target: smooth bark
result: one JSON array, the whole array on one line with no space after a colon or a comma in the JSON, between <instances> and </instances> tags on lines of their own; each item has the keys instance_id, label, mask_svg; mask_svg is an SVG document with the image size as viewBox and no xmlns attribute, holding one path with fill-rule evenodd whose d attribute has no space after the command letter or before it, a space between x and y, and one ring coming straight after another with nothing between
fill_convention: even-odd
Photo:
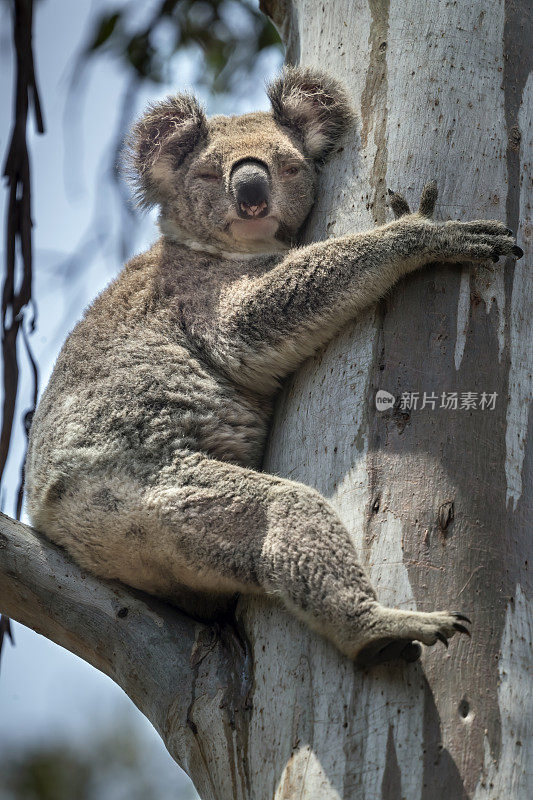
<instances>
[{"instance_id":1,"label":"smooth bark","mask_svg":"<svg viewBox=\"0 0 533 800\"><path fill-rule=\"evenodd\" d=\"M360 117L358 132L324 171L319 201L308 232L315 239L363 229L387 220L386 187L405 192L415 205L424 182L435 177L441 190L436 213L442 218L500 218L516 231L526 255L522 261L497 264L494 270L437 266L404 281L385 301L347 329L289 382L280 400L265 468L315 486L330 499L350 529L383 602L423 610L444 607L463 610L474 620L472 641L454 639L448 652L434 647L417 666L381 668L363 676L318 644L310 645L302 632L281 635L275 662L305 664L297 688L262 696L274 720L273 695L289 717L275 761L281 765L277 797L296 797L284 785L297 782L304 797L392 799L530 797L532 781L533 737L531 533L532 441L529 413L532 392L533 314L531 180L533 93L533 14L530 2L400 2L349 0L326 4L312 0L264 4L278 24L294 61L331 70L349 86ZM419 392L418 409L376 411L375 394L380 388L397 396ZM458 392L458 410L440 408L442 393ZM497 393L495 410L479 409L482 393ZM464 392L477 392L478 409L460 408ZM436 407L421 408L424 393L437 396ZM257 618L252 629L262 636L263 622Z\"/></svg>"}]
</instances>

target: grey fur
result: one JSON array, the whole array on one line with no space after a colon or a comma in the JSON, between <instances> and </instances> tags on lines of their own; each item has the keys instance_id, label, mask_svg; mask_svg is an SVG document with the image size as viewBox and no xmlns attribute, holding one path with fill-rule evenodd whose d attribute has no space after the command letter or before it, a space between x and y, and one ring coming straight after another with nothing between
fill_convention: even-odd
<instances>
[{"instance_id":1,"label":"grey fur","mask_svg":"<svg viewBox=\"0 0 533 800\"><path fill-rule=\"evenodd\" d=\"M35 527L69 550L74 559L93 572L186 605L195 613L203 613L203 599L223 602L235 592L265 593L275 597L352 658L369 651L378 660L382 647L394 640L415 640L431 645L457 631L457 617L448 612L424 613L392 610L381 606L358 560L348 533L324 497L304 485L259 472L274 397L281 380L361 310L379 298L405 274L434 262L482 261L493 256L510 254L515 243L501 222L432 222L437 190L428 186L418 213L411 214L405 201L395 203L400 218L375 230L302 247L291 246L315 199L316 164L329 152L352 119L346 95L334 81L319 74L292 69L270 89L275 112L206 119L193 99L180 96L153 107L135 128L130 148L142 204L159 203L164 234L149 251L133 259L92 305L66 341L33 421L26 471L28 509ZM271 178L271 215L255 223L237 219L230 189L231 168L247 158L265 164Z\"/></svg>"}]
</instances>

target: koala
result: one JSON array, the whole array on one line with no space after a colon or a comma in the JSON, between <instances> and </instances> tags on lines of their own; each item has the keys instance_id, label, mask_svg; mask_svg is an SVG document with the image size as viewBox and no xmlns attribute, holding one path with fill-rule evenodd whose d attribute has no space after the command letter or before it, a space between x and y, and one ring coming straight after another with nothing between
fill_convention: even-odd
<instances>
[{"instance_id":1,"label":"koala","mask_svg":"<svg viewBox=\"0 0 533 800\"><path fill-rule=\"evenodd\" d=\"M268 87L271 111L207 118L194 97L182 93L151 106L133 129L129 144L129 168L141 206L159 206L161 236L149 250L133 258L92 304L67 339L33 419L25 472L28 513L35 528L63 547L86 570L168 600L203 618L241 593L272 596L351 659L370 661L418 657L421 643L429 646L468 631L464 614L446 611L423 613L383 607L359 561L349 533L325 498L308 486L260 471L263 453L279 383L361 311L381 297L403 276L436 262L478 262L521 253L511 232L499 221L432 221L437 187L427 184L416 214L395 192L390 197L396 219L372 230L299 247L297 238L317 196L317 171L355 121L347 94L334 79L311 69L288 68Z\"/></svg>"}]
</instances>

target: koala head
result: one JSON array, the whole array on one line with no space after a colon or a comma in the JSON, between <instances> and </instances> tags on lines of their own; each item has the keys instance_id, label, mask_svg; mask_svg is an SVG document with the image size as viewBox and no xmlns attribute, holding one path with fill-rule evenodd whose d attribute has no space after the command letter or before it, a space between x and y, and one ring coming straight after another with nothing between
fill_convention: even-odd
<instances>
[{"instance_id":1,"label":"koala head","mask_svg":"<svg viewBox=\"0 0 533 800\"><path fill-rule=\"evenodd\" d=\"M330 153L338 140L353 121L353 115L346 93L333 79L310 69L287 68L268 88L272 111L206 118L196 99L182 93L153 105L134 127L129 144L131 172L140 204L146 207L159 205L163 230L184 241L190 240L223 250L246 252L269 252L287 247L294 239L311 209L315 198L317 167Z\"/></svg>"}]
</instances>

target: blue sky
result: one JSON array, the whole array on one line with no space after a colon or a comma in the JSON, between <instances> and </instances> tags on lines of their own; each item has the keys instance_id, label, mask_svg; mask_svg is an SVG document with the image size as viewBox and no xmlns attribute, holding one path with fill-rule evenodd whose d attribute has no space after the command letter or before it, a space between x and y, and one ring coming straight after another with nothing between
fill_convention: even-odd
<instances>
[{"instance_id":1,"label":"blue sky","mask_svg":"<svg viewBox=\"0 0 533 800\"><path fill-rule=\"evenodd\" d=\"M67 92L75 53L85 37L93 15L111 3L100 0L42 0L36 4L34 31L35 56L46 126L46 136L28 135L31 155L34 232L34 295L38 310L38 325L31 341L39 365L42 391L63 341L91 299L114 277L121 266L115 238L78 272L69 273L64 266L70 254L91 235L95 209L117 234L122 218L102 163L109 147L126 81L126 73L110 58L102 58L88 71L83 91L66 107ZM16 648L5 646L0 677L0 750L24 747L36 741L65 740L82 743L121 719L144 738L151 765L167 778L173 797L188 797L186 776L175 778L178 771L154 730L113 682L78 658L22 626L15 623ZM263 83L280 67L281 55L270 51L261 58L238 96L214 97L202 91L200 95L210 113L239 113L267 106ZM24 438L19 413L29 407L31 390L27 360L21 350L22 378L12 447L2 488L3 511L13 516ZM5 12L0 20L0 94L5 111L0 122L0 149L3 157L8 142L13 85L13 58L9 17ZM193 89L200 65L193 53L178 56L173 65L171 86L147 84L139 97L137 114L148 100L154 100L174 90ZM143 250L157 235L153 215L139 219L129 254ZM155 4L151 0L138 4L142 14ZM1 196L3 222L6 191Z\"/></svg>"}]
</instances>

